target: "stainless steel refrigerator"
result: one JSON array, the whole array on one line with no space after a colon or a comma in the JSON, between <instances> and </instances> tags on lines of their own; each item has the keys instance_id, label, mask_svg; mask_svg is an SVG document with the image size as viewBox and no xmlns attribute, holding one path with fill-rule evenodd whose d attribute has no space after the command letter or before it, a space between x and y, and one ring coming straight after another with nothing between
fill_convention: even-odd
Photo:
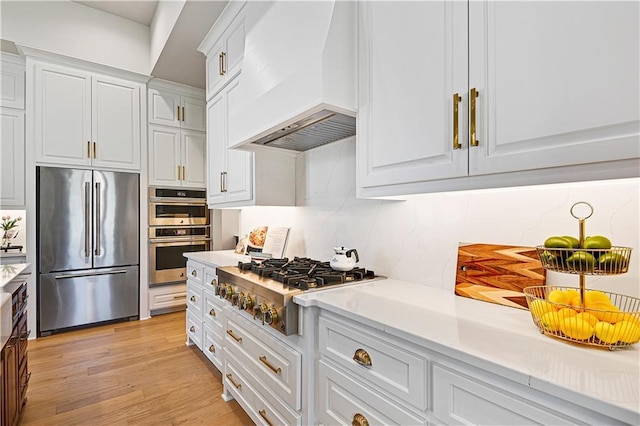
<instances>
[{"instance_id":1,"label":"stainless steel refrigerator","mask_svg":"<svg viewBox=\"0 0 640 426\"><path fill-rule=\"evenodd\" d=\"M37 167L37 239L38 261L38 335L43 336L73 327L113 320L137 318L139 314L139 180L138 174L46 167Z\"/></svg>"}]
</instances>

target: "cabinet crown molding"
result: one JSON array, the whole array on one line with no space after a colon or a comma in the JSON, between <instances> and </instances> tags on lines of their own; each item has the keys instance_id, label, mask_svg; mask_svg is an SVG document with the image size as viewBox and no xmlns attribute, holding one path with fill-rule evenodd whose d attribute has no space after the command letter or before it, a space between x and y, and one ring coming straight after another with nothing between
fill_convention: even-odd
<instances>
[{"instance_id":1,"label":"cabinet crown molding","mask_svg":"<svg viewBox=\"0 0 640 426\"><path fill-rule=\"evenodd\" d=\"M25 68L25 59L21 56L10 53L4 52L0 52L0 62L2 62L4 67L4 63L15 65L15 66Z\"/></svg>"},{"instance_id":2,"label":"cabinet crown molding","mask_svg":"<svg viewBox=\"0 0 640 426\"><path fill-rule=\"evenodd\" d=\"M203 54L207 55L217 41L222 35L245 5L247 2L243 0L231 0L211 28L198 47L197 50Z\"/></svg>"},{"instance_id":3,"label":"cabinet crown molding","mask_svg":"<svg viewBox=\"0 0 640 426\"><path fill-rule=\"evenodd\" d=\"M156 89L170 91L178 94L191 96L205 100L205 90L203 89L174 82L157 78L152 77L148 83L148 89Z\"/></svg>"}]
</instances>

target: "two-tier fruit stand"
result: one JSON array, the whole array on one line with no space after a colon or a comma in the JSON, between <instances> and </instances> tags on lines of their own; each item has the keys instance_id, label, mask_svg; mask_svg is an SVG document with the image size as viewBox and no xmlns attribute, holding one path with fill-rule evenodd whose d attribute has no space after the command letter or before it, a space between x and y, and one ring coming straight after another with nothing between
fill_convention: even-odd
<instances>
[{"instance_id":1,"label":"two-tier fruit stand","mask_svg":"<svg viewBox=\"0 0 640 426\"><path fill-rule=\"evenodd\" d=\"M567 287L545 286L528 287L523 290L527 299L534 322L543 334L582 344L609 348L610 350L631 345L640 341L640 299L615 293L603 292L611 302L608 306L590 306L585 303L587 291L585 283L587 275L616 275L628 272L632 249L628 247L613 247L606 249L585 249L585 222L593 213L593 207L587 202L577 202L570 209L571 215L579 221L579 248L551 248L537 245L536 249L542 265L546 270L579 275L579 289ZM579 312L587 312L601 320L612 324L620 323L615 331L615 337L604 335L602 341L595 333L583 339L573 337L561 330L557 325L563 318L555 318L555 324L545 323L541 318L544 310L536 312L530 308L535 300L551 312L557 312L564 308L569 308ZM554 290L579 290L579 306L548 301L548 295ZM584 214L579 215L575 212L582 210ZM582 251L578 257L574 254ZM610 335L614 336L612 327ZM613 341L619 335L620 339Z\"/></svg>"}]
</instances>

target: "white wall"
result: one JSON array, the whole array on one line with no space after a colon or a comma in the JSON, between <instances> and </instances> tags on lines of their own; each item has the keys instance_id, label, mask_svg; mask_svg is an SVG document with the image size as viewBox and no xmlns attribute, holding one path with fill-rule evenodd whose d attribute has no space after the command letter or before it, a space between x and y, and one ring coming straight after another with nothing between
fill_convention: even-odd
<instances>
[{"instance_id":1,"label":"white wall","mask_svg":"<svg viewBox=\"0 0 640 426\"><path fill-rule=\"evenodd\" d=\"M150 26L150 57L149 70L153 70L172 31L187 0L179 0L177 1L160 1L157 6L153 19Z\"/></svg>"},{"instance_id":2,"label":"white wall","mask_svg":"<svg viewBox=\"0 0 640 426\"><path fill-rule=\"evenodd\" d=\"M260 225L288 226L292 228L287 249L287 256L304 255L324 260L331 259L333 246L357 247L362 265L382 275L454 291L458 242L474 242L532 246L541 244L550 235L578 235L578 223L568 211L575 202L587 201L594 207L594 215L585 222L587 235L607 235L615 245L633 247L632 259L628 274L611 277L587 277L587 286L640 297L639 275L640 257L639 205L640 179L634 179L428 194L410 197L405 201L360 200L355 198L355 140L351 138L309 151L298 158L297 204L296 208L256 207L242 209L240 220L241 236ZM578 286L578 277L551 273L547 282Z\"/></svg>"},{"instance_id":3,"label":"white wall","mask_svg":"<svg viewBox=\"0 0 640 426\"><path fill-rule=\"evenodd\" d=\"M76 3L68 1L1 1L0 5L1 17L0 38L20 44L113 67L147 75L150 75L150 30L147 26Z\"/></svg>"}]
</instances>

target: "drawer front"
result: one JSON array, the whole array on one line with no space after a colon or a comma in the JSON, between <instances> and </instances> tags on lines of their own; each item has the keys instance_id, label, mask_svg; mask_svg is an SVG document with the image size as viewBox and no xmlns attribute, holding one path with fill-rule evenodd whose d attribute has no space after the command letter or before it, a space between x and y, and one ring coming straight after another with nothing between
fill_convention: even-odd
<instances>
[{"instance_id":1,"label":"drawer front","mask_svg":"<svg viewBox=\"0 0 640 426\"><path fill-rule=\"evenodd\" d=\"M203 344L202 351L205 355L218 369L218 370L222 371L222 356L223 352L222 347L222 337L214 333L214 331L206 324L204 324L203 331Z\"/></svg>"},{"instance_id":2,"label":"drawer front","mask_svg":"<svg viewBox=\"0 0 640 426\"><path fill-rule=\"evenodd\" d=\"M332 318L320 317L319 324L319 348L322 355L333 360L359 378L385 392L389 393L421 410L427 409L428 403L427 397L428 377L428 361L423 355L413 352L388 336L378 332L360 327L350 323L346 326ZM356 353L363 354L362 350L366 352L372 365L366 366L362 365L354 360Z\"/></svg>"},{"instance_id":3,"label":"drawer front","mask_svg":"<svg viewBox=\"0 0 640 426\"><path fill-rule=\"evenodd\" d=\"M205 290L208 290L215 294L215 288L218 283L218 278L214 268L206 267L204 269L204 278L202 283Z\"/></svg>"},{"instance_id":4,"label":"drawer front","mask_svg":"<svg viewBox=\"0 0 640 426\"><path fill-rule=\"evenodd\" d=\"M202 351L202 345L203 325L202 320L191 312L187 311L186 322L186 332L189 339Z\"/></svg>"},{"instance_id":5,"label":"drawer front","mask_svg":"<svg viewBox=\"0 0 640 426\"><path fill-rule=\"evenodd\" d=\"M179 306L186 306L186 284L175 285L155 287L149 288L149 309L154 310Z\"/></svg>"},{"instance_id":6,"label":"drawer front","mask_svg":"<svg viewBox=\"0 0 640 426\"><path fill-rule=\"evenodd\" d=\"M276 398L261 384L259 380L243 367L243 364L230 353L226 351L225 356L225 386L235 397L235 392L242 393L245 399L252 402L250 406L243 407L257 424L266 426L275 425L301 425L301 416L281 402Z\"/></svg>"},{"instance_id":7,"label":"drawer front","mask_svg":"<svg viewBox=\"0 0 640 426\"><path fill-rule=\"evenodd\" d=\"M227 307L225 311L226 321L224 346L236 356L251 373L257 377L268 387L269 391L277 395L293 408L300 409L301 405L301 354L256 327L245 319L232 312Z\"/></svg>"},{"instance_id":8,"label":"drawer front","mask_svg":"<svg viewBox=\"0 0 640 426\"><path fill-rule=\"evenodd\" d=\"M203 265L189 260L187 263L187 275L188 279L192 280L197 283L201 285L203 279L204 267Z\"/></svg>"},{"instance_id":9,"label":"drawer front","mask_svg":"<svg viewBox=\"0 0 640 426\"><path fill-rule=\"evenodd\" d=\"M389 425L393 424L406 425L426 425L427 421L410 413L404 408L391 402L388 398L383 397L367 385L338 370L325 360L320 360L318 371L319 382L318 387L318 420L325 425L348 425L357 424L356 419L364 417L369 425Z\"/></svg>"},{"instance_id":10,"label":"drawer front","mask_svg":"<svg viewBox=\"0 0 640 426\"><path fill-rule=\"evenodd\" d=\"M203 310L204 304L203 290L202 286L193 281L190 278L187 282L187 307L188 311L202 319Z\"/></svg>"},{"instance_id":11,"label":"drawer front","mask_svg":"<svg viewBox=\"0 0 640 426\"><path fill-rule=\"evenodd\" d=\"M434 365L433 370L433 415L444 424L503 424L507 425L524 424L547 424L562 425L574 423L560 416L545 410L516 396L502 391L484 382L456 372L440 365Z\"/></svg>"},{"instance_id":12,"label":"drawer front","mask_svg":"<svg viewBox=\"0 0 640 426\"><path fill-rule=\"evenodd\" d=\"M211 327L213 331L217 333L222 340L224 325L224 316L223 309L225 302L211 292L205 289L204 294L204 298L203 319L207 325Z\"/></svg>"}]
</instances>

